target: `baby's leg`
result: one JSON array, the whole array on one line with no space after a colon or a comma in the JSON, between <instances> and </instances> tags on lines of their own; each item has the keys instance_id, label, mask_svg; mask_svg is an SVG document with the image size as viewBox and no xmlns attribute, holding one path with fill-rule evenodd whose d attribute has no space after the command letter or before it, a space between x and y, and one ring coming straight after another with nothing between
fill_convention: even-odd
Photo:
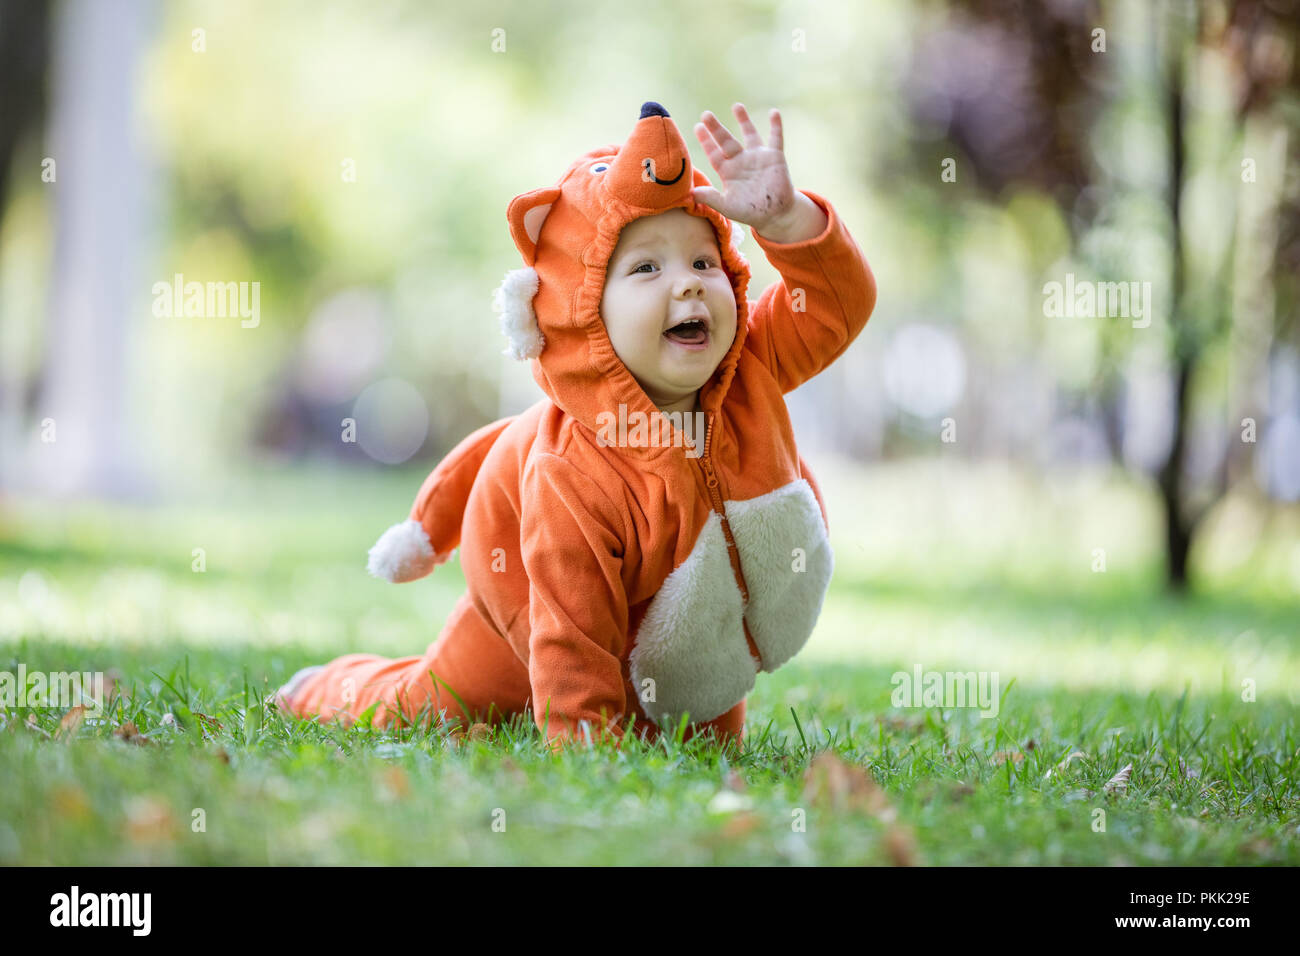
<instances>
[{"instance_id":1,"label":"baby's leg","mask_svg":"<svg viewBox=\"0 0 1300 956\"><path fill-rule=\"evenodd\" d=\"M423 654L395 659L369 654L352 654L339 657L305 680L286 704L294 715L327 721L337 715L348 724L378 701L372 723L382 727L401 717L411 724L423 711L429 719L444 711L447 719L459 718L463 726L476 721L494 722L523 711L531 692L527 669L506 642L483 620L466 593L457 603L439 636Z\"/></svg>"},{"instance_id":2,"label":"baby's leg","mask_svg":"<svg viewBox=\"0 0 1300 956\"><path fill-rule=\"evenodd\" d=\"M738 753L742 751L744 726L747 700L743 699L727 712L708 722L690 725L688 737L703 736L711 728L718 743L725 748L733 748Z\"/></svg>"},{"instance_id":3,"label":"baby's leg","mask_svg":"<svg viewBox=\"0 0 1300 956\"><path fill-rule=\"evenodd\" d=\"M739 703L723 714L707 722L689 722L683 735L684 740L707 736L708 732L712 729L714 739L723 749L737 755L743 753L743 738L747 699L742 699ZM654 744L659 738L662 732L656 723L646 718L638 718L633 731L648 743Z\"/></svg>"}]
</instances>

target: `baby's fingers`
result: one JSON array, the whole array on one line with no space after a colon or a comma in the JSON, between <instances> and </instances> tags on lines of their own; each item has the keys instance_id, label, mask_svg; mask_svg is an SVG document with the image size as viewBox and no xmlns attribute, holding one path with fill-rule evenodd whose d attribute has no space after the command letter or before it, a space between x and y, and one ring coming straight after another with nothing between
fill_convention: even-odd
<instances>
[{"instance_id":1,"label":"baby's fingers","mask_svg":"<svg viewBox=\"0 0 1300 956\"><path fill-rule=\"evenodd\" d=\"M702 144L711 163L717 168L721 162L733 158L745 149L742 145L717 119L710 111L704 111L701 123L696 124L695 131Z\"/></svg>"},{"instance_id":2,"label":"baby's fingers","mask_svg":"<svg viewBox=\"0 0 1300 956\"><path fill-rule=\"evenodd\" d=\"M727 216L725 196L712 187L701 186L692 188L692 195L696 202L710 207Z\"/></svg>"},{"instance_id":3,"label":"baby's fingers","mask_svg":"<svg viewBox=\"0 0 1300 956\"><path fill-rule=\"evenodd\" d=\"M695 128L696 135L704 149L706 156L713 167L717 170L720 164L725 158L716 142L702 123L696 123Z\"/></svg>"},{"instance_id":4,"label":"baby's fingers","mask_svg":"<svg viewBox=\"0 0 1300 956\"><path fill-rule=\"evenodd\" d=\"M733 109L740 124L747 146L753 148L762 147L762 142L743 104L738 102L733 105Z\"/></svg>"}]
</instances>

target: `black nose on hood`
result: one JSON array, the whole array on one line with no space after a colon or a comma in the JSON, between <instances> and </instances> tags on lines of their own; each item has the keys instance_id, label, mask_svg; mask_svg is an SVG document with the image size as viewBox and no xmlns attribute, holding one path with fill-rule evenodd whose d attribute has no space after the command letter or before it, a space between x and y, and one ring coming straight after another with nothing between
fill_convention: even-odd
<instances>
[{"instance_id":1,"label":"black nose on hood","mask_svg":"<svg viewBox=\"0 0 1300 956\"><path fill-rule=\"evenodd\" d=\"M639 119L643 119L649 116L660 116L667 117L670 115L665 108L658 103L653 101L646 101L641 107Z\"/></svg>"}]
</instances>

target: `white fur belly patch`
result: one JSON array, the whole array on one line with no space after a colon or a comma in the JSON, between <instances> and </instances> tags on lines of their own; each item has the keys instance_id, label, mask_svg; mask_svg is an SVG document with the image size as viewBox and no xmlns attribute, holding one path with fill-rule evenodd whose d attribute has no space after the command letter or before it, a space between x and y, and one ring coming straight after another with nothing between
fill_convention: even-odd
<instances>
[{"instance_id":1,"label":"white fur belly patch","mask_svg":"<svg viewBox=\"0 0 1300 956\"><path fill-rule=\"evenodd\" d=\"M810 486L802 479L753 500L724 502L730 527L739 551L750 599L745 608L731 565L719 515L712 512L687 559L667 576L641 623L629 661L632 683L644 710L653 719L689 712L691 721L709 721L734 707L753 689L758 667L749 651L742 621L747 623L763 659L763 670L772 671L787 662L805 643L819 614L833 565L824 522Z\"/></svg>"},{"instance_id":2,"label":"white fur belly patch","mask_svg":"<svg viewBox=\"0 0 1300 956\"><path fill-rule=\"evenodd\" d=\"M750 601L743 614L762 658L764 671L772 672L790 660L806 643L820 614L833 570L833 555L820 508L808 481L801 479L755 499L725 502L729 524L738 547Z\"/></svg>"},{"instance_id":3,"label":"white fur belly patch","mask_svg":"<svg viewBox=\"0 0 1300 956\"><path fill-rule=\"evenodd\" d=\"M708 721L724 713L741 700L753 688L758 668L749 652L742 625L742 597L735 579L718 513L711 513L688 558L669 574L651 602L639 629L636 644L628 658L633 686L647 715L654 719L689 711L692 721Z\"/></svg>"}]
</instances>

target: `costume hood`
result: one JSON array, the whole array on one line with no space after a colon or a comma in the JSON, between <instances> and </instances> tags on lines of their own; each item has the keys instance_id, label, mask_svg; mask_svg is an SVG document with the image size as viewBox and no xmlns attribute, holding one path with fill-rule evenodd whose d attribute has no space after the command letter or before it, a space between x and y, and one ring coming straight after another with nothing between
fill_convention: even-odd
<instances>
[{"instance_id":1,"label":"costume hood","mask_svg":"<svg viewBox=\"0 0 1300 956\"><path fill-rule=\"evenodd\" d=\"M504 354L531 360L534 379L559 408L595 432L599 413L616 411L620 403L652 420L658 410L615 353L599 312L607 266L623 227L633 220L680 207L711 222L736 299L737 329L734 342L700 393L701 408L707 415L718 410L733 376L748 327L747 288L750 276L747 260L736 247L741 237L740 226L709 206L695 201L691 189L712 184L693 164L682 135L666 110L657 102L645 102L626 142L592 149L575 160L556 183L518 195L509 203L507 216L511 233L526 267L508 272L494 300L509 345ZM627 453L656 454L658 449L624 448Z\"/></svg>"}]
</instances>

